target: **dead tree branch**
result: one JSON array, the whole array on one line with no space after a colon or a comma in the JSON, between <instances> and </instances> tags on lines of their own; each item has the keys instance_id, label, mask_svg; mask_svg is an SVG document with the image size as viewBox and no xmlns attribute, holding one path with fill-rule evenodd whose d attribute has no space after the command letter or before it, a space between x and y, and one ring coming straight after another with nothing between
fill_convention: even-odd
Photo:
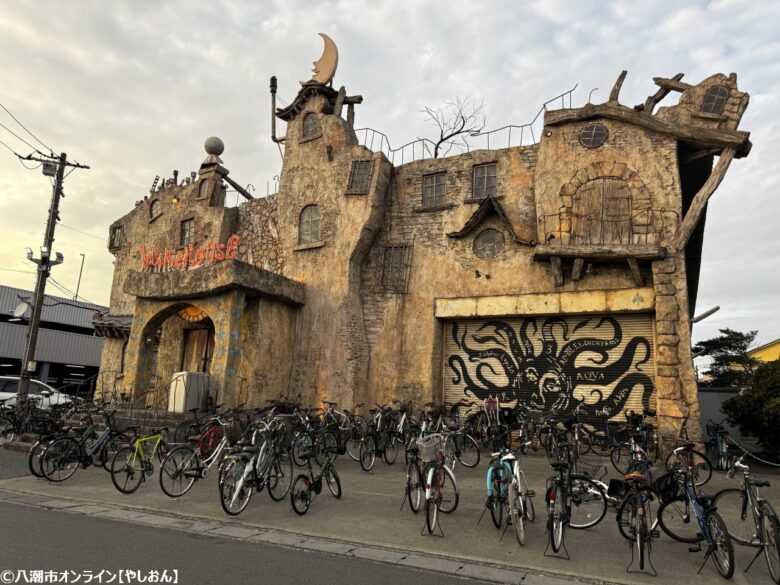
<instances>
[{"instance_id":1,"label":"dead tree branch","mask_svg":"<svg viewBox=\"0 0 780 585\"><path fill-rule=\"evenodd\" d=\"M471 104L468 98L456 98L456 101L447 101L437 108L425 107L420 110L426 117L438 127L439 137L434 141L433 157L446 156L454 146L461 146L460 141L466 148L465 135L479 133L484 129L486 122L484 111L484 100L478 104Z\"/></svg>"}]
</instances>

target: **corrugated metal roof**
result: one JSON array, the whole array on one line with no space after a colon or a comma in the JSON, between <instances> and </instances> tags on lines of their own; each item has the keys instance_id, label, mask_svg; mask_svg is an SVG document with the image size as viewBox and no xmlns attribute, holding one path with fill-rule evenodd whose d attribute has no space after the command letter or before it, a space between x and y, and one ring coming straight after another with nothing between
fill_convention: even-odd
<instances>
[{"instance_id":1,"label":"corrugated metal roof","mask_svg":"<svg viewBox=\"0 0 780 585\"><path fill-rule=\"evenodd\" d=\"M108 307L93 304L50 295L45 295L44 305L41 319L45 321L92 329L92 317L95 312L108 312ZM7 315L11 313L20 302L19 295L28 300L32 298L34 292L0 285L0 313Z\"/></svg>"},{"instance_id":2,"label":"corrugated metal roof","mask_svg":"<svg viewBox=\"0 0 780 585\"><path fill-rule=\"evenodd\" d=\"M99 337L74 333L53 330L39 329L35 359L40 362L47 362L93 366L99 366L103 340ZM0 356L21 359L26 341L27 326L10 323L0 322Z\"/></svg>"}]
</instances>

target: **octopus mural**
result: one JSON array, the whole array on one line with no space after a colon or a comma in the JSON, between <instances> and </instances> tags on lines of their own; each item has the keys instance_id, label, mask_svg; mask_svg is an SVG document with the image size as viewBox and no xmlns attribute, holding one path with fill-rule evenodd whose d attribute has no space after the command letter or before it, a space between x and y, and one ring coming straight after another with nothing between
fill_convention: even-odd
<instances>
[{"instance_id":1,"label":"octopus mural","mask_svg":"<svg viewBox=\"0 0 780 585\"><path fill-rule=\"evenodd\" d=\"M561 317L545 317L540 326L535 317L524 318L517 331L505 321L492 320L483 324L473 333L468 333L469 324L452 323L451 335L461 352L449 356L448 365L453 374L452 384L463 385L466 394L482 400L492 395L506 402L517 401L518 406L528 411L561 413L571 412L580 404L583 418L609 419L621 413L632 392L640 392L643 406L648 407L654 388L652 380L641 368L651 359L651 344L645 337L637 336L630 339L618 356L613 355L624 341L621 326L613 317L607 317L584 318L574 324Z\"/></svg>"}]
</instances>

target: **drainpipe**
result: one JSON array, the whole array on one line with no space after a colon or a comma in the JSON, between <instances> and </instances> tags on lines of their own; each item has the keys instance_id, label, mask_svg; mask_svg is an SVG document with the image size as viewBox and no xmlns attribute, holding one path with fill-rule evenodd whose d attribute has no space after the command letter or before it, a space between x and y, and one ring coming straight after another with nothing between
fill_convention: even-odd
<instances>
[{"instance_id":1,"label":"drainpipe","mask_svg":"<svg viewBox=\"0 0 780 585\"><path fill-rule=\"evenodd\" d=\"M271 105L271 137L272 141L278 144L280 143L284 143L285 139L283 138L277 138L276 133L276 104L277 82L276 76L272 76L270 79Z\"/></svg>"}]
</instances>

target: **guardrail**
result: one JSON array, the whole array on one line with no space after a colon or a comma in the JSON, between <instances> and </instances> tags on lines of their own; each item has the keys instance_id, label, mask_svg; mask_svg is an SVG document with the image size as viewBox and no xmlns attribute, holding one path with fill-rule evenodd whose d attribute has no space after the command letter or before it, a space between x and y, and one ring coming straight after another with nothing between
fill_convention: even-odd
<instances>
[{"instance_id":1,"label":"guardrail","mask_svg":"<svg viewBox=\"0 0 780 585\"><path fill-rule=\"evenodd\" d=\"M577 214L568 209L563 209L556 214L545 215L538 218L540 242L550 245L658 245L673 238L680 226L680 217L677 212L664 209L651 209L632 212L620 216L604 217L601 213Z\"/></svg>"}]
</instances>

